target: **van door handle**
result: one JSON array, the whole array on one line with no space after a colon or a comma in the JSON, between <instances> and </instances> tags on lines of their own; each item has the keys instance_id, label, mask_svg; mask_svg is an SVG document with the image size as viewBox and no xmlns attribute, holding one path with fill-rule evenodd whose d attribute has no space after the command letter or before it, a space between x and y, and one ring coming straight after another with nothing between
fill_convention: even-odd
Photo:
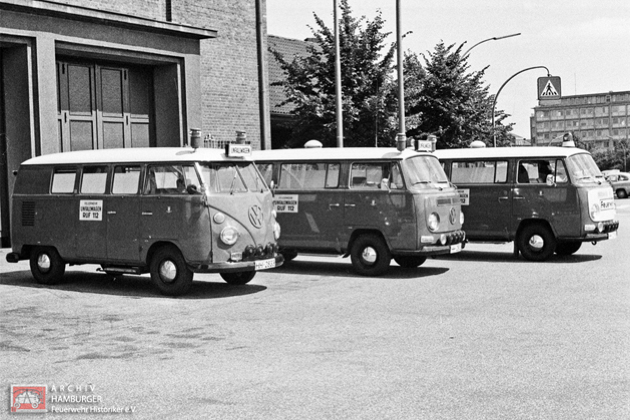
<instances>
[{"instance_id":1,"label":"van door handle","mask_svg":"<svg viewBox=\"0 0 630 420\"><path fill-rule=\"evenodd\" d=\"M107 214L110 215L115 215L117 214L116 211L107 211Z\"/></svg>"},{"instance_id":2,"label":"van door handle","mask_svg":"<svg viewBox=\"0 0 630 420\"><path fill-rule=\"evenodd\" d=\"M524 200L525 198L526 197L520 196L516 196L515 194L514 199L517 200Z\"/></svg>"},{"instance_id":3,"label":"van door handle","mask_svg":"<svg viewBox=\"0 0 630 420\"><path fill-rule=\"evenodd\" d=\"M352 208L356 207L356 204L352 203L348 204L345 204L345 207L349 207Z\"/></svg>"},{"instance_id":4,"label":"van door handle","mask_svg":"<svg viewBox=\"0 0 630 420\"><path fill-rule=\"evenodd\" d=\"M152 212L148 211L143 211L142 214L142 216L152 216L153 214Z\"/></svg>"},{"instance_id":5,"label":"van door handle","mask_svg":"<svg viewBox=\"0 0 630 420\"><path fill-rule=\"evenodd\" d=\"M332 207L336 208L339 208L340 206L340 204L338 203L330 203L328 207L330 208L328 209L334 208Z\"/></svg>"},{"instance_id":6,"label":"van door handle","mask_svg":"<svg viewBox=\"0 0 630 420\"><path fill-rule=\"evenodd\" d=\"M500 202L503 201L506 201L510 198L507 196L502 196L498 197L498 201Z\"/></svg>"}]
</instances>

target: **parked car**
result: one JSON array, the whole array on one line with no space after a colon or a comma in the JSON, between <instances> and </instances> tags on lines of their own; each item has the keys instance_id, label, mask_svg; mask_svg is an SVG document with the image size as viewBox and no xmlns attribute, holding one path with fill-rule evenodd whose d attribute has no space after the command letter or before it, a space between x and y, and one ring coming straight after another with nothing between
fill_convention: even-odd
<instances>
[{"instance_id":1,"label":"parked car","mask_svg":"<svg viewBox=\"0 0 630 420\"><path fill-rule=\"evenodd\" d=\"M622 172L616 172L610 174L606 176L606 180L610 183L615 193L618 198L627 198L630 194L630 173Z\"/></svg>"}]
</instances>

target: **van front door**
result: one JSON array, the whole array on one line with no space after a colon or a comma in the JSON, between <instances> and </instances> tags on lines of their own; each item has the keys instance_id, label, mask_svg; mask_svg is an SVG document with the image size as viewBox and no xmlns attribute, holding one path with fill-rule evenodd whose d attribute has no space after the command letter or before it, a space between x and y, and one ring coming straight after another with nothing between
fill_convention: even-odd
<instances>
[{"instance_id":1,"label":"van front door","mask_svg":"<svg viewBox=\"0 0 630 420\"><path fill-rule=\"evenodd\" d=\"M576 190L569 182L565 165L561 159L551 158L541 159L521 160L518 167L527 172L527 177L523 176L517 183L514 192L513 212L515 225L513 229L517 228L521 220L535 218L548 221L554 229L556 234L561 237L575 235L576 226L580 226L580 210Z\"/></svg>"}]
</instances>

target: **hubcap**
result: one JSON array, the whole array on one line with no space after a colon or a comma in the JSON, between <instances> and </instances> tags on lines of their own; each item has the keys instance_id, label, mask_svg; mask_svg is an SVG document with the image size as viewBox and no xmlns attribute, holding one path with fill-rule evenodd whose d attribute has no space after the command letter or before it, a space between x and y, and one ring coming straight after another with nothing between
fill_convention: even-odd
<instances>
[{"instance_id":1,"label":"hubcap","mask_svg":"<svg viewBox=\"0 0 630 420\"><path fill-rule=\"evenodd\" d=\"M544 241L542 237L538 235L534 235L530 238L529 242L529 246L533 249L537 251L541 251L544 246Z\"/></svg>"},{"instance_id":2,"label":"hubcap","mask_svg":"<svg viewBox=\"0 0 630 420\"><path fill-rule=\"evenodd\" d=\"M46 254L40 254L37 261L38 269L42 272L48 272L50 269L51 264L49 256Z\"/></svg>"},{"instance_id":3,"label":"hubcap","mask_svg":"<svg viewBox=\"0 0 630 420\"><path fill-rule=\"evenodd\" d=\"M373 264L375 263L378 255L374 248L370 247L365 247L362 253L362 258L366 263Z\"/></svg>"},{"instance_id":4,"label":"hubcap","mask_svg":"<svg viewBox=\"0 0 630 420\"><path fill-rule=\"evenodd\" d=\"M160 276L163 281L167 283L171 283L176 279L177 275L177 267L171 260L166 260L161 263L159 271Z\"/></svg>"}]
</instances>

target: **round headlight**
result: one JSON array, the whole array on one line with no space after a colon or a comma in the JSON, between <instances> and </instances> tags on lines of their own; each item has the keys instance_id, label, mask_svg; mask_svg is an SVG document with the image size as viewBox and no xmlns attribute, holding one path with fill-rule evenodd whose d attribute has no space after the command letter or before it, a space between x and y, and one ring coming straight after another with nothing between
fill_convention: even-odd
<instances>
[{"instance_id":1,"label":"round headlight","mask_svg":"<svg viewBox=\"0 0 630 420\"><path fill-rule=\"evenodd\" d=\"M462 212L460 212L460 224L462 225L464 224L465 216L464 218L464 213Z\"/></svg>"},{"instance_id":2,"label":"round headlight","mask_svg":"<svg viewBox=\"0 0 630 420\"><path fill-rule=\"evenodd\" d=\"M220 234L220 238L222 242L229 246L234 245L237 241L239 237L238 231L234 228L230 226L227 226L222 230Z\"/></svg>"},{"instance_id":3,"label":"round headlight","mask_svg":"<svg viewBox=\"0 0 630 420\"><path fill-rule=\"evenodd\" d=\"M274 225L273 232L275 240L277 240L280 238L281 232L281 228L279 223L275 222L274 221Z\"/></svg>"},{"instance_id":4,"label":"round headlight","mask_svg":"<svg viewBox=\"0 0 630 420\"><path fill-rule=\"evenodd\" d=\"M427 222L429 230L433 232L437 230L439 228L440 220L439 215L436 213L431 213L428 218Z\"/></svg>"}]
</instances>

